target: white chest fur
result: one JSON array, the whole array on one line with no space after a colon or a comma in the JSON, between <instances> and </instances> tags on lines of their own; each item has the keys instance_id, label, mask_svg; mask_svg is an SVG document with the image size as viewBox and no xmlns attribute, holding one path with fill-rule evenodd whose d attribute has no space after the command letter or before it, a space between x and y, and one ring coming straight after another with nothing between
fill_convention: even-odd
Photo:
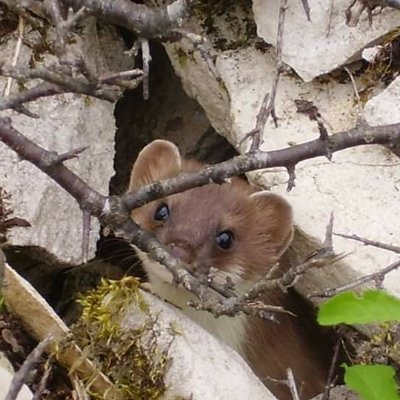
<instances>
[{"instance_id":1,"label":"white chest fur","mask_svg":"<svg viewBox=\"0 0 400 400\"><path fill-rule=\"evenodd\" d=\"M171 283L172 277L165 267L149 258L146 254L135 248L139 256L142 261L149 278L150 285L153 292L162 298L180 308L182 312L210 333L240 353L241 353L242 344L245 337L245 332L246 316L229 317L225 316L216 318L211 314L205 311L198 311L186 305L191 300L198 300L193 295L181 287L175 288Z\"/></svg>"}]
</instances>

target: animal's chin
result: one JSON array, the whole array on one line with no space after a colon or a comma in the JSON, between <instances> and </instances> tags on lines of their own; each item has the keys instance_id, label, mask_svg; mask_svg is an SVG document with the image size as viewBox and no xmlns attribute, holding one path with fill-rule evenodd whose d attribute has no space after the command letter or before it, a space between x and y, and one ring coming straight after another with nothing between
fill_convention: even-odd
<instances>
[{"instance_id":1,"label":"animal's chin","mask_svg":"<svg viewBox=\"0 0 400 400\"><path fill-rule=\"evenodd\" d=\"M234 291L238 293L242 292L249 286L243 278L245 270L240 266L229 266L229 270L223 270L216 268L212 268L211 271L212 279L220 285L224 285L228 280L234 284ZM153 282L157 281L165 283L172 283L172 274L160 263L151 259L147 254L133 245L134 249L141 260L150 281Z\"/></svg>"}]
</instances>

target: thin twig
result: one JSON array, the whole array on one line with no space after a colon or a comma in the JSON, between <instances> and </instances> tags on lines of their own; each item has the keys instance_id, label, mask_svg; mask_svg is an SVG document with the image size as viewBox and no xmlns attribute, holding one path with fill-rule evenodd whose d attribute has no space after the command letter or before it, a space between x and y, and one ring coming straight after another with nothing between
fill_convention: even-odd
<instances>
[{"instance_id":1,"label":"thin twig","mask_svg":"<svg viewBox=\"0 0 400 400\"><path fill-rule=\"evenodd\" d=\"M121 199L129 210L142 206L150 201L162 198L168 195L211 183L225 183L227 178L259 169L278 167L292 167L294 172L294 166L304 160L326 155L326 143L318 139L279 150L266 152L258 151L238 156L221 163L209 166L197 172L190 172L162 181L149 184L140 188L134 192L126 193ZM335 134L329 136L329 145L332 153L347 148L363 144L373 144L394 143L400 135L400 123L392 125L371 127L367 126L358 126L348 131Z\"/></svg>"},{"instance_id":2,"label":"thin twig","mask_svg":"<svg viewBox=\"0 0 400 400\"><path fill-rule=\"evenodd\" d=\"M273 166L275 162L285 166L285 162L291 165L302 160L325 154L325 145L320 139L278 151L266 152L258 152L237 157L227 162L208 167L199 172L186 174L161 182L157 182L139 190L135 193L122 196L103 196L91 188L81 179L61 163L53 163L60 158L55 152L50 152L37 145L13 128L9 119L0 119L0 139L25 159L31 162L53 179L73 196L83 210L98 218L102 224L110 228L143 251L150 254L152 258L164 265L172 275L174 282L179 283L198 297L209 309L219 313L223 310L228 313L238 309L238 304L243 300L243 312L253 315L264 311L257 301L251 301L251 296L255 295L255 289L251 290L246 299L238 299L228 285L197 275L191 266L181 262L164 249L154 235L142 229L131 219L130 211L133 207L166 195L212 182L224 183L227 177L238 174L240 170L246 171ZM400 124L383 127L358 127L353 130L330 136L333 151L360 144L387 143L400 136ZM302 265L289 271L277 281L264 283L268 285L277 284L283 288L293 285L302 272L310 268L323 266L335 261L335 258L328 258L318 253L318 257L310 258Z\"/></svg>"},{"instance_id":3,"label":"thin twig","mask_svg":"<svg viewBox=\"0 0 400 400\"><path fill-rule=\"evenodd\" d=\"M149 42L148 39L142 38L139 39L141 46L142 51L143 73L143 99L146 100L149 98L149 76L150 66L149 66L152 59L150 52Z\"/></svg>"},{"instance_id":4,"label":"thin twig","mask_svg":"<svg viewBox=\"0 0 400 400\"><path fill-rule=\"evenodd\" d=\"M48 345L52 339L52 335L49 335L39 343L33 351L29 354L20 368L15 374L14 376L7 394L4 400L14 400L17 398L18 394L27 378L28 374L33 370L35 364L39 361L43 353Z\"/></svg>"},{"instance_id":5,"label":"thin twig","mask_svg":"<svg viewBox=\"0 0 400 400\"><path fill-rule=\"evenodd\" d=\"M88 262L89 250L90 234L90 230L91 216L89 212L84 210L82 213L82 218L83 222L82 227L82 264L86 264Z\"/></svg>"},{"instance_id":6,"label":"thin twig","mask_svg":"<svg viewBox=\"0 0 400 400\"><path fill-rule=\"evenodd\" d=\"M50 359L48 359L45 364L44 368L44 372L41 378L32 400L41 400L43 394L46 389L47 382L49 378L51 371L51 363Z\"/></svg>"},{"instance_id":7,"label":"thin twig","mask_svg":"<svg viewBox=\"0 0 400 400\"><path fill-rule=\"evenodd\" d=\"M328 377L324 392L322 396L321 400L329 400L331 387L333 382L333 377L335 372L340 349L341 339L339 338L336 343L334 348L334 352L331 363L328 375Z\"/></svg>"},{"instance_id":8,"label":"thin twig","mask_svg":"<svg viewBox=\"0 0 400 400\"><path fill-rule=\"evenodd\" d=\"M368 246L372 246L400 254L400 247L398 246L391 245L377 241L366 239L359 236L355 234L350 235L346 234L338 233L333 233L333 235L352 240L360 242Z\"/></svg>"},{"instance_id":9,"label":"thin twig","mask_svg":"<svg viewBox=\"0 0 400 400\"><path fill-rule=\"evenodd\" d=\"M357 106L359 115L361 114L362 110L362 105L358 89L353 75L347 66L344 66L344 68L348 75L351 81L355 96L356 96L357 102Z\"/></svg>"},{"instance_id":10,"label":"thin twig","mask_svg":"<svg viewBox=\"0 0 400 400\"><path fill-rule=\"evenodd\" d=\"M183 38L187 39L200 54L200 55L217 81L218 82L222 82L222 79L216 68L213 60L209 50L205 46L207 39L203 36L196 34L192 32L187 32L181 29L177 29L172 32L175 36L176 34L178 39Z\"/></svg>"},{"instance_id":11,"label":"thin twig","mask_svg":"<svg viewBox=\"0 0 400 400\"><path fill-rule=\"evenodd\" d=\"M13 58L11 62L11 66L14 67L17 65L17 62L21 51L23 39L25 24L25 20L20 14L18 22L18 36L16 45ZM6 84L3 94L4 97L8 97L10 94L12 86L13 78L9 77Z\"/></svg>"},{"instance_id":12,"label":"thin twig","mask_svg":"<svg viewBox=\"0 0 400 400\"><path fill-rule=\"evenodd\" d=\"M324 248L328 248L333 252L332 236L333 232L334 217L333 212L331 212L329 222L327 226L326 231L325 238L323 246Z\"/></svg>"},{"instance_id":13,"label":"thin twig","mask_svg":"<svg viewBox=\"0 0 400 400\"><path fill-rule=\"evenodd\" d=\"M399 268L400 266L400 260L398 260L383 269L356 279L352 281L342 285L335 288L328 289L322 293L314 293L309 295L308 298L319 297L330 297L344 291L350 290L372 281L376 281L381 282L385 278L387 274Z\"/></svg>"},{"instance_id":14,"label":"thin twig","mask_svg":"<svg viewBox=\"0 0 400 400\"><path fill-rule=\"evenodd\" d=\"M297 388L294 376L292 371L291 368L288 368L287 371L287 382L290 392L292 396L293 400L300 400L299 394Z\"/></svg>"},{"instance_id":15,"label":"thin twig","mask_svg":"<svg viewBox=\"0 0 400 400\"><path fill-rule=\"evenodd\" d=\"M99 82L105 84L114 84L120 80L129 80L138 78L143 76L143 71L139 69L133 69L131 70L124 71L113 73L108 73L101 76L98 79Z\"/></svg>"},{"instance_id":16,"label":"thin twig","mask_svg":"<svg viewBox=\"0 0 400 400\"><path fill-rule=\"evenodd\" d=\"M269 115L272 117L275 126L277 126L277 118L275 110L275 102L279 80L283 65L282 61L283 31L287 6L287 0L281 0L281 3L279 13L277 40L276 50L277 54L276 70L271 89L271 93L264 96L256 122L256 126L253 130L253 138L250 147L250 152L253 152L259 149L262 142L262 134Z\"/></svg>"}]
</instances>

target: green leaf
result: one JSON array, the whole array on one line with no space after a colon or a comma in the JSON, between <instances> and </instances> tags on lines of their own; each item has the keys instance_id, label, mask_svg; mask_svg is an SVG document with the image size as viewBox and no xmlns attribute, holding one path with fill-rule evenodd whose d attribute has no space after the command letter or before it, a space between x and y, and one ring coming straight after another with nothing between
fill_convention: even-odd
<instances>
[{"instance_id":1,"label":"green leaf","mask_svg":"<svg viewBox=\"0 0 400 400\"><path fill-rule=\"evenodd\" d=\"M353 324L359 324L377 322L396 321L400 321L400 300L384 291L376 290L367 290L360 295L353 292L343 292L333 297L322 304L319 309L318 316L318 321L320 325L335 325L340 323Z\"/></svg>"},{"instance_id":2,"label":"green leaf","mask_svg":"<svg viewBox=\"0 0 400 400\"><path fill-rule=\"evenodd\" d=\"M357 365L349 367L344 364L345 372L344 380L347 387L357 392L360 396L362 400L400 400L397 386L394 378L395 374L395 370L391 366L381 365Z\"/></svg>"}]
</instances>

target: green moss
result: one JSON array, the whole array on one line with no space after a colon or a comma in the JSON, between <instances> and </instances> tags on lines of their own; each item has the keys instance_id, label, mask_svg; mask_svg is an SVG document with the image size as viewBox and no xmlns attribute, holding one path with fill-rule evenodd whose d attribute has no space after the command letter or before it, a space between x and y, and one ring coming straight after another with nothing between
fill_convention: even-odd
<instances>
[{"instance_id":1,"label":"green moss","mask_svg":"<svg viewBox=\"0 0 400 400\"><path fill-rule=\"evenodd\" d=\"M139 290L139 281L131 276L118 281L108 281L104 280L98 288L81 297L79 301L83 309L80 321L72 328L73 336L77 343L103 373L109 377L115 385L115 389L123 399L143 399L150 400L159 398L165 390L164 376L168 359L167 350L160 350L157 344L157 335L154 329L157 319L149 314L148 307ZM142 322L136 329L122 330L120 324L120 318L124 315L126 308L135 303L145 317Z\"/></svg>"},{"instance_id":2,"label":"green moss","mask_svg":"<svg viewBox=\"0 0 400 400\"><path fill-rule=\"evenodd\" d=\"M228 0L201 0L196 3L194 10L195 17L199 20L204 32L210 40L214 47L220 50L229 50L236 49L248 46L256 40L256 27L253 14L251 1L247 0L238 0L234 1Z\"/></svg>"}]
</instances>

